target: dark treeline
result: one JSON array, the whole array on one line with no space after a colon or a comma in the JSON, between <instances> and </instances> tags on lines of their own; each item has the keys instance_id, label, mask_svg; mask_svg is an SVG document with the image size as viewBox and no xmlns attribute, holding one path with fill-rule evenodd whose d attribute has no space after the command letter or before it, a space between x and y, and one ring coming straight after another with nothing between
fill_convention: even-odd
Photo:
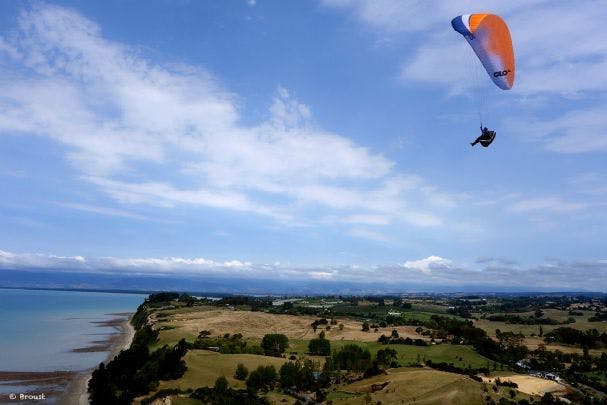
<instances>
[{"instance_id":1,"label":"dark treeline","mask_svg":"<svg viewBox=\"0 0 607 405\"><path fill-rule=\"evenodd\" d=\"M498 314L494 315L487 316L488 321L503 322L510 324L540 325L552 325L567 324L574 323L575 319L571 317L564 321L560 322L554 319L550 318L531 316L524 317L519 315L509 314Z\"/></svg>"},{"instance_id":2,"label":"dark treeline","mask_svg":"<svg viewBox=\"0 0 607 405\"><path fill-rule=\"evenodd\" d=\"M176 345L172 347L166 345L155 351L150 353L148 346L157 340L158 332L153 330L146 322L147 305L152 302L157 303L169 296L164 296L160 299L157 293L149 297L154 301L147 301L140 305L132 321L136 331L133 341L129 349L122 351L111 361L106 365L102 363L92 374L88 387L91 404L130 404L135 397L146 394L157 387L159 381L180 378L186 370L186 366L182 358L187 351L187 344L183 339Z\"/></svg>"},{"instance_id":3,"label":"dark treeline","mask_svg":"<svg viewBox=\"0 0 607 405\"><path fill-rule=\"evenodd\" d=\"M596 322L607 321L607 312L596 312L595 315L592 316L588 318L588 321L591 322Z\"/></svg>"},{"instance_id":4,"label":"dark treeline","mask_svg":"<svg viewBox=\"0 0 607 405\"><path fill-rule=\"evenodd\" d=\"M584 331L568 327L559 327L550 332L545 334L544 340L549 343L562 343L581 347L594 348L602 348L607 347L607 333L604 332L600 335L597 329L591 329Z\"/></svg>"},{"instance_id":5,"label":"dark treeline","mask_svg":"<svg viewBox=\"0 0 607 405\"><path fill-rule=\"evenodd\" d=\"M265 399L258 397L257 393L253 390L245 389L236 390L229 387L227 379L224 377L219 377L216 381L213 387L202 387L195 390L189 397L200 401L204 404L216 405L235 404L266 405L270 403Z\"/></svg>"},{"instance_id":6,"label":"dark treeline","mask_svg":"<svg viewBox=\"0 0 607 405\"><path fill-rule=\"evenodd\" d=\"M481 373L485 374L489 374L490 370L487 368L473 368L469 367L464 369L453 365L453 363L439 362L441 363L435 363L430 360L427 360L426 363L427 366L438 370L471 376L475 376Z\"/></svg>"},{"instance_id":7,"label":"dark treeline","mask_svg":"<svg viewBox=\"0 0 607 405\"><path fill-rule=\"evenodd\" d=\"M265 297L236 296L231 296L229 297L225 297L221 299L214 302L214 305L221 306L226 306L230 305L235 306L248 306L253 311L262 310L265 308L272 308L272 299Z\"/></svg>"}]
</instances>

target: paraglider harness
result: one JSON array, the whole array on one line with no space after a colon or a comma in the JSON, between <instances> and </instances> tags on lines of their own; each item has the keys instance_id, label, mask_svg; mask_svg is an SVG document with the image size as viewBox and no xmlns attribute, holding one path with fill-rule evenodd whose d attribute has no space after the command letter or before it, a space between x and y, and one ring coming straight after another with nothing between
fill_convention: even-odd
<instances>
[{"instance_id":1,"label":"paraglider harness","mask_svg":"<svg viewBox=\"0 0 607 405\"><path fill-rule=\"evenodd\" d=\"M483 147L488 147L493 141L495 139L496 133L495 131L491 131L483 127L482 122L480 127L482 134L472 143L471 144L473 147L476 143L480 143Z\"/></svg>"}]
</instances>

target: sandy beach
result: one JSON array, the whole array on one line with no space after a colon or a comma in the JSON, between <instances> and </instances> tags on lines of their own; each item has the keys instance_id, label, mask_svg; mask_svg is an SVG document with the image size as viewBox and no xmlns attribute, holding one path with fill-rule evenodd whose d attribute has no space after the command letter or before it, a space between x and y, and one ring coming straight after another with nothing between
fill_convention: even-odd
<instances>
[{"instance_id":1,"label":"sandy beach","mask_svg":"<svg viewBox=\"0 0 607 405\"><path fill-rule=\"evenodd\" d=\"M111 335L104 341L93 342L93 345L83 348L77 348L73 350L74 352L109 351L108 355L104 361L106 363L113 359L121 350L127 349L130 345L134 336L135 331L130 322L133 313L122 313L118 314L109 314L121 317L99 322L99 326L111 326L115 328L117 332ZM94 368L76 373L69 383L66 389L59 399L58 404L88 404L88 383L94 370Z\"/></svg>"},{"instance_id":2,"label":"sandy beach","mask_svg":"<svg viewBox=\"0 0 607 405\"><path fill-rule=\"evenodd\" d=\"M94 368L78 371L25 372L0 371L0 383L8 383L12 386L23 386L25 395L35 385L36 393L41 392L49 399L55 399L60 404L88 404L88 395L87 391L88 383ZM112 327L116 331L110 334L106 339L92 342L89 346L71 349L75 353L98 352L109 352L104 360L105 364L112 359L121 351L129 347L132 341L135 332L130 322L133 313L113 313L114 318L106 321L93 322L100 327Z\"/></svg>"}]
</instances>

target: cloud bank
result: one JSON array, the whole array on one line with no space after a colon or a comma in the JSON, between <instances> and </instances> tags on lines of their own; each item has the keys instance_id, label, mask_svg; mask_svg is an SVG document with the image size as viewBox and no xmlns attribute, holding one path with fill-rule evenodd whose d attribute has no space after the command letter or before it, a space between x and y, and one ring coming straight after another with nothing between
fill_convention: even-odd
<instances>
[{"instance_id":1,"label":"cloud bank","mask_svg":"<svg viewBox=\"0 0 607 405\"><path fill-rule=\"evenodd\" d=\"M258 264L240 260L216 261L203 258L180 258L176 257L158 258L87 258L80 256L65 257L41 254L17 253L0 251L0 269L29 271L38 270L61 271L74 273L103 274L116 275L177 276L185 278L223 278L227 280L260 279L288 281L318 281L366 285L384 284L405 289L412 285L422 286L429 291L446 286L466 288L471 286L486 290L510 288L514 290L570 290L607 291L607 282L604 275L607 270L607 260L575 261L546 260L543 264L531 267L522 267L515 261L503 258L479 258L474 264L456 264L451 260L437 256L405 261L399 264L365 267L355 265L331 266L295 266L278 263L268 264Z\"/></svg>"}]
</instances>

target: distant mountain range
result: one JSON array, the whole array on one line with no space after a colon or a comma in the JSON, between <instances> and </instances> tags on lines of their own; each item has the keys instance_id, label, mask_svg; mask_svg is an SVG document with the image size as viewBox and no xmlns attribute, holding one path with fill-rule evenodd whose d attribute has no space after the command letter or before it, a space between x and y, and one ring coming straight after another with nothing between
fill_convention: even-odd
<instances>
[{"instance_id":1,"label":"distant mountain range","mask_svg":"<svg viewBox=\"0 0 607 405\"><path fill-rule=\"evenodd\" d=\"M257 295L321 295L340 294L344 295L422 293L529 293L533 292L546 293L562 293L562 290L540 290L534 289L524 290L503 286L481 285L458 285L454 286L422 284L367 283L342 282L319 280L286 280L247 278L205 277L169 275L165 276L133 274L117 274L70 272L46 269L48 270L0 270L0 287L13 288L70 289L137 292L170 291L203 292L224 295L236 294ZM589 291L578 292L588 295ZM568 290L568 294L575 293Z\"/></svg>"}]
</instances>

